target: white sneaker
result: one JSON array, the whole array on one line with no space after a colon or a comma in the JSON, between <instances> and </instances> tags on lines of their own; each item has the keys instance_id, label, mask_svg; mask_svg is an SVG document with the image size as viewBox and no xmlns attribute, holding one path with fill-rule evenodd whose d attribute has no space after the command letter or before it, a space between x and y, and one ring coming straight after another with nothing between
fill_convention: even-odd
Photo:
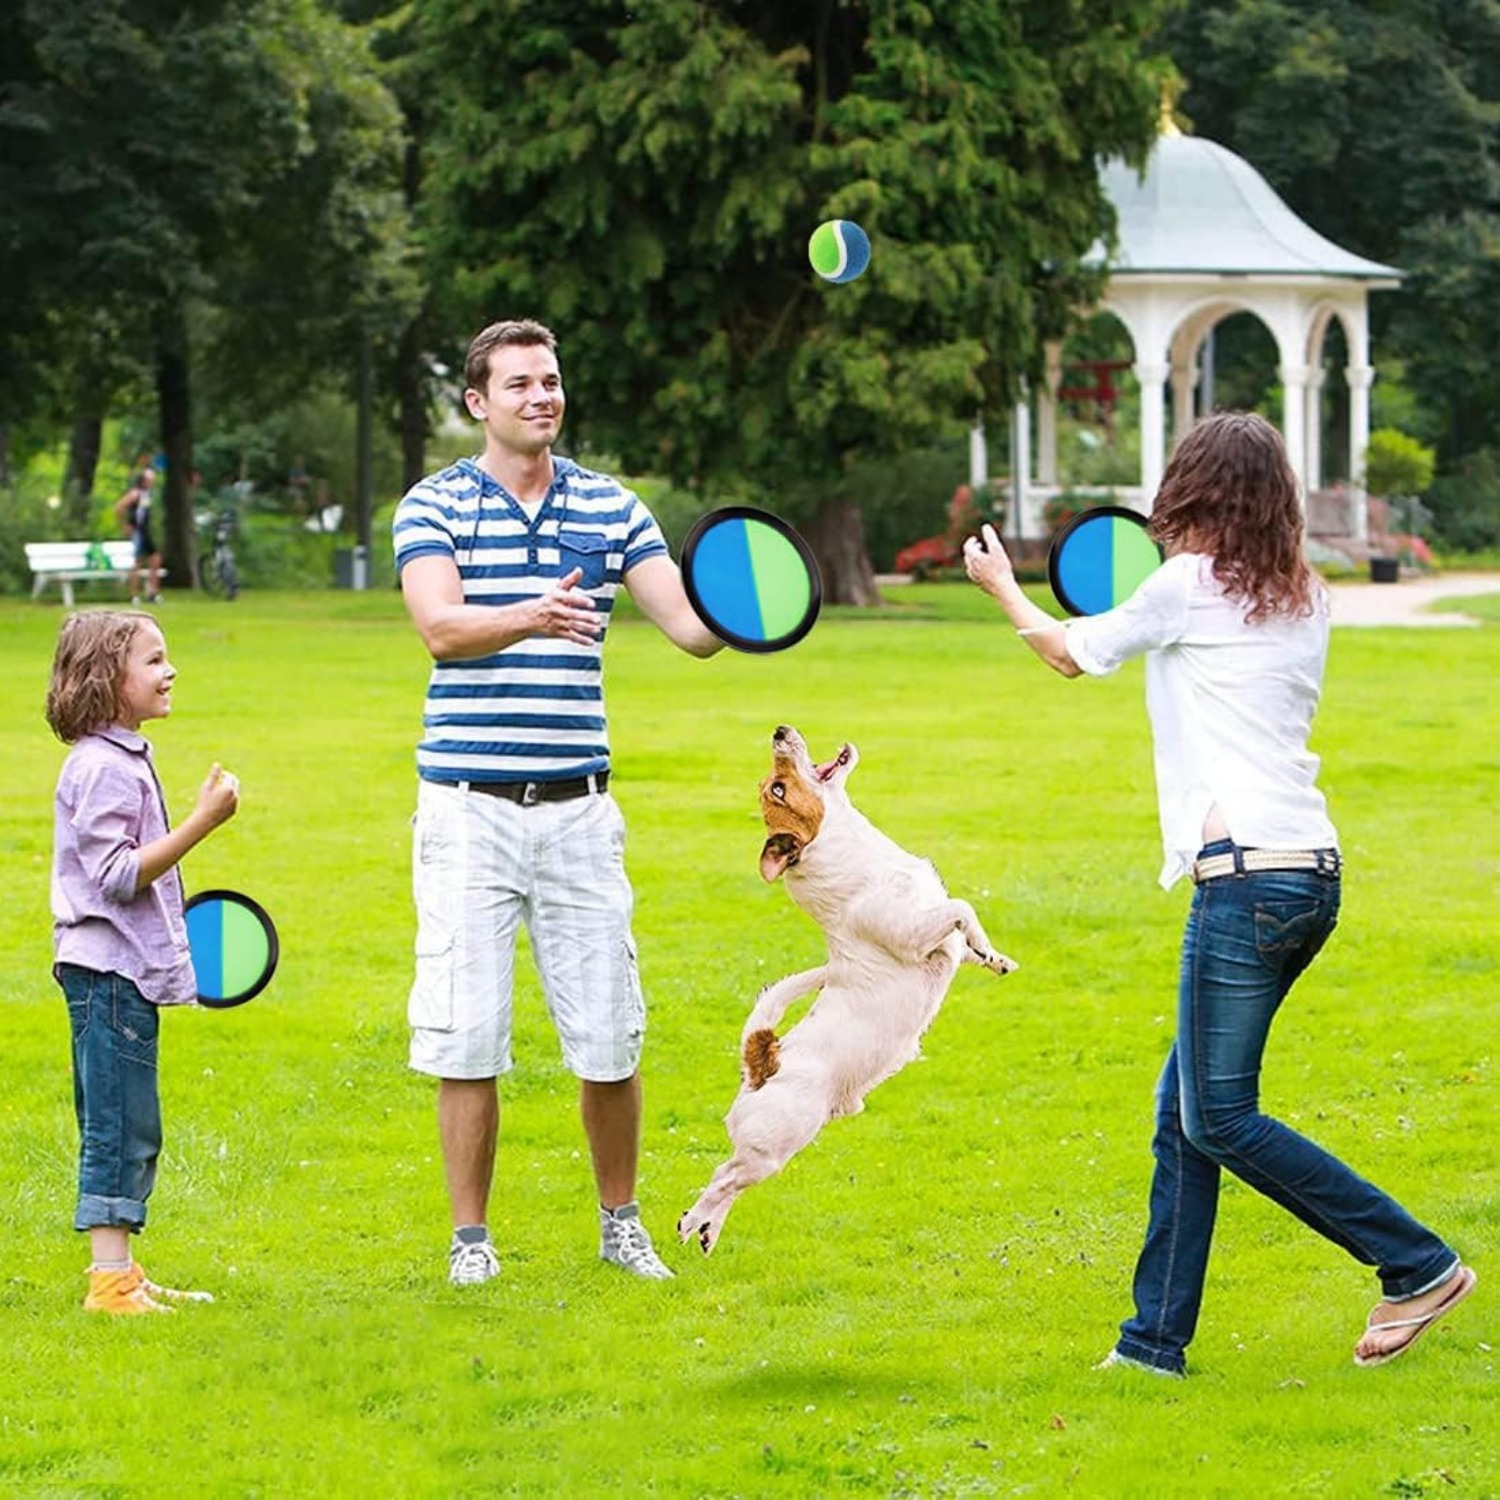
<instances>
[{"instance_id":1,"label":"white sneaker","mask_svg":"<svg viewBox=\"0 0 1500 1500\"><path fill-rule=\"evenodd\" d=\"M1117 1367L1134 1369L1162 1377L1177 1379L1185 1379L1185 1372L1152 1365L1146 1362L1121 1354L1117 1349L1113 1349L1099 1362L1093 1367L1097 1372Z\"/></svg>"},{"instance_id":2,"label":"white sneaker","mask_svg":"<svg viewBox=\"0 0 1500 1500\"><path fill-rule=\"evenodd\" d=\"M498 1258L492 1243L488 1240L476 1242L454 1244L450 1250L449 1282L456 1286L481 1284L498 1275L500 1270Z\"/></svg>"},{"instance_id":3,"label":"white sneaker","mask_svg":"<svg viewBox=\"0 0 1500 1500\"><path fill-rule=\"evenodd\" d=\"M674 1274L658 1257L648 1233L640 1220L638 1204L632 1202L612 1211L600 1207L601 1240L599 1257L638 1276L649 1279L672 1279Z\"/></svg>"}]
</instances>

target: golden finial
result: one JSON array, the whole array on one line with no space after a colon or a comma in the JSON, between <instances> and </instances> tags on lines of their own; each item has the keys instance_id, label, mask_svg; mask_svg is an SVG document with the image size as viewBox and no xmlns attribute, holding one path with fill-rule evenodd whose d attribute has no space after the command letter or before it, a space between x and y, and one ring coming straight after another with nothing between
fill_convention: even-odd
<instances>
[{"instance_id":1,"label":"golden finial","mask_svg":"<svg viewBox=\"0 0 1500 1500\"><path fill-rule=\"evenodd\" d=\"M1175 98L1180 89L1180 83L1174 80L1163 80L1160 91L1158 122L1158 136L1163 137L1178 137L1181 133L1175 118Z\"/></svg>"}]
</instances>

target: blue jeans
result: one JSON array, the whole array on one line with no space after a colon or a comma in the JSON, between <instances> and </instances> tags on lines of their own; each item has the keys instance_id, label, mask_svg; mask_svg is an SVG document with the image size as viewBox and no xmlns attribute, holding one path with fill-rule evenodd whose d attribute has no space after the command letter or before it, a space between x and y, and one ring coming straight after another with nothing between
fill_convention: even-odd
<instances>
[{"instance_id":1,"label":"blue jeans","mask_svg":"<svg viewBox=\"0 0 1500 1500\"><path fill-rule=\"evenodd\" d=\"M1259 1111L1259 1076L1269 1029L1281 1002L1336 926L1341 894L1339 878L1307 872L1270 871L1217 878L1198 885L1189 912L1181 955L1177 1037L1158 1084L1149 1225L1134 1277L1135 1314L1121 1325L1120 1355L1178 1373L1197 1324L1223 1166L1361 1262L1377 1267L1386 1298L1408 1297L1439 1281L1457 1261L1453 1251L1388 1196L1294 1130ZM1206 845L1203 856L1231 851L1229 840Z\"/></svg>"},{"instance_id":2,"label":"blue jeans","mask_svg":"<svg viewBox=\"0 0 1500 1500\"><path fill-rule=\"evenodd\" d=\"M79 1191L74 1226L78 1231L114 1225L140 1230L146 1221L146 1202L153 1187L162 1134L157 1078L159 1012L130 980L118 974L98 972L71 964L57 964L55 974L67 1002L71 1031L75 1107L80 1135Z\"/></svg>"}]
</instances>

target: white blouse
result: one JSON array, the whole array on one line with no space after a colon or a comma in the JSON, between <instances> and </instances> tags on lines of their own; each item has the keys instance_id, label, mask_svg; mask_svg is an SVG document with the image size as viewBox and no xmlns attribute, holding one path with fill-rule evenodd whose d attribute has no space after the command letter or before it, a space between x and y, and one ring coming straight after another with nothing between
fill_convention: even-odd
<instances>
[{"instance_id":1,"label":"white blouse","mask_svg":"<svg viewBox=\"0 0 1500 1500\"><path fill-rule=\"evenodd\" d=\"M1160 884L1167 889L1188 872L1201 845L1204 819L1216 806L1234 842L1244 847L1291 850L1337 847L1337 837L1316 779L1320 759L1307 748L1320 693L1329 639L1327 593L1320 589L1311 616L1246 622L1247 602L1228 598L1212 573L1212 558L1183 552L1168 559L1124 603L1105 613L1067 621L1066 642L1075 664L1090 676L1106 676L1131 657L1146 654L1147 708L1153 729L1155 770L1164 853Z\"/></svg>"}]
</instances>

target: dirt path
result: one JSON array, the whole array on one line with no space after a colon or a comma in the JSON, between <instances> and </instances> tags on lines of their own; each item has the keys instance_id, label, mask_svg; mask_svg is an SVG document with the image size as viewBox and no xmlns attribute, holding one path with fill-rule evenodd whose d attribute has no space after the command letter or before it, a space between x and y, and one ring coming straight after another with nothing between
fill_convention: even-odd
<instances>
[{"instance_id":1,"label":"dirt path","mask_svg":"<svg viewBox=\"0 0 1500 1500\"><path fill-rule=\"evenodd\" d=\"M1332 623L1336 626L1365 626L1472 627L1481 623L1476 617L1453 611L1428 611L1428 606L1442 599L1500 592L1500 573L1452 574L1406 579L1394 584L1342 583L1332 584Z\"/></svg>"}]
</instances>

